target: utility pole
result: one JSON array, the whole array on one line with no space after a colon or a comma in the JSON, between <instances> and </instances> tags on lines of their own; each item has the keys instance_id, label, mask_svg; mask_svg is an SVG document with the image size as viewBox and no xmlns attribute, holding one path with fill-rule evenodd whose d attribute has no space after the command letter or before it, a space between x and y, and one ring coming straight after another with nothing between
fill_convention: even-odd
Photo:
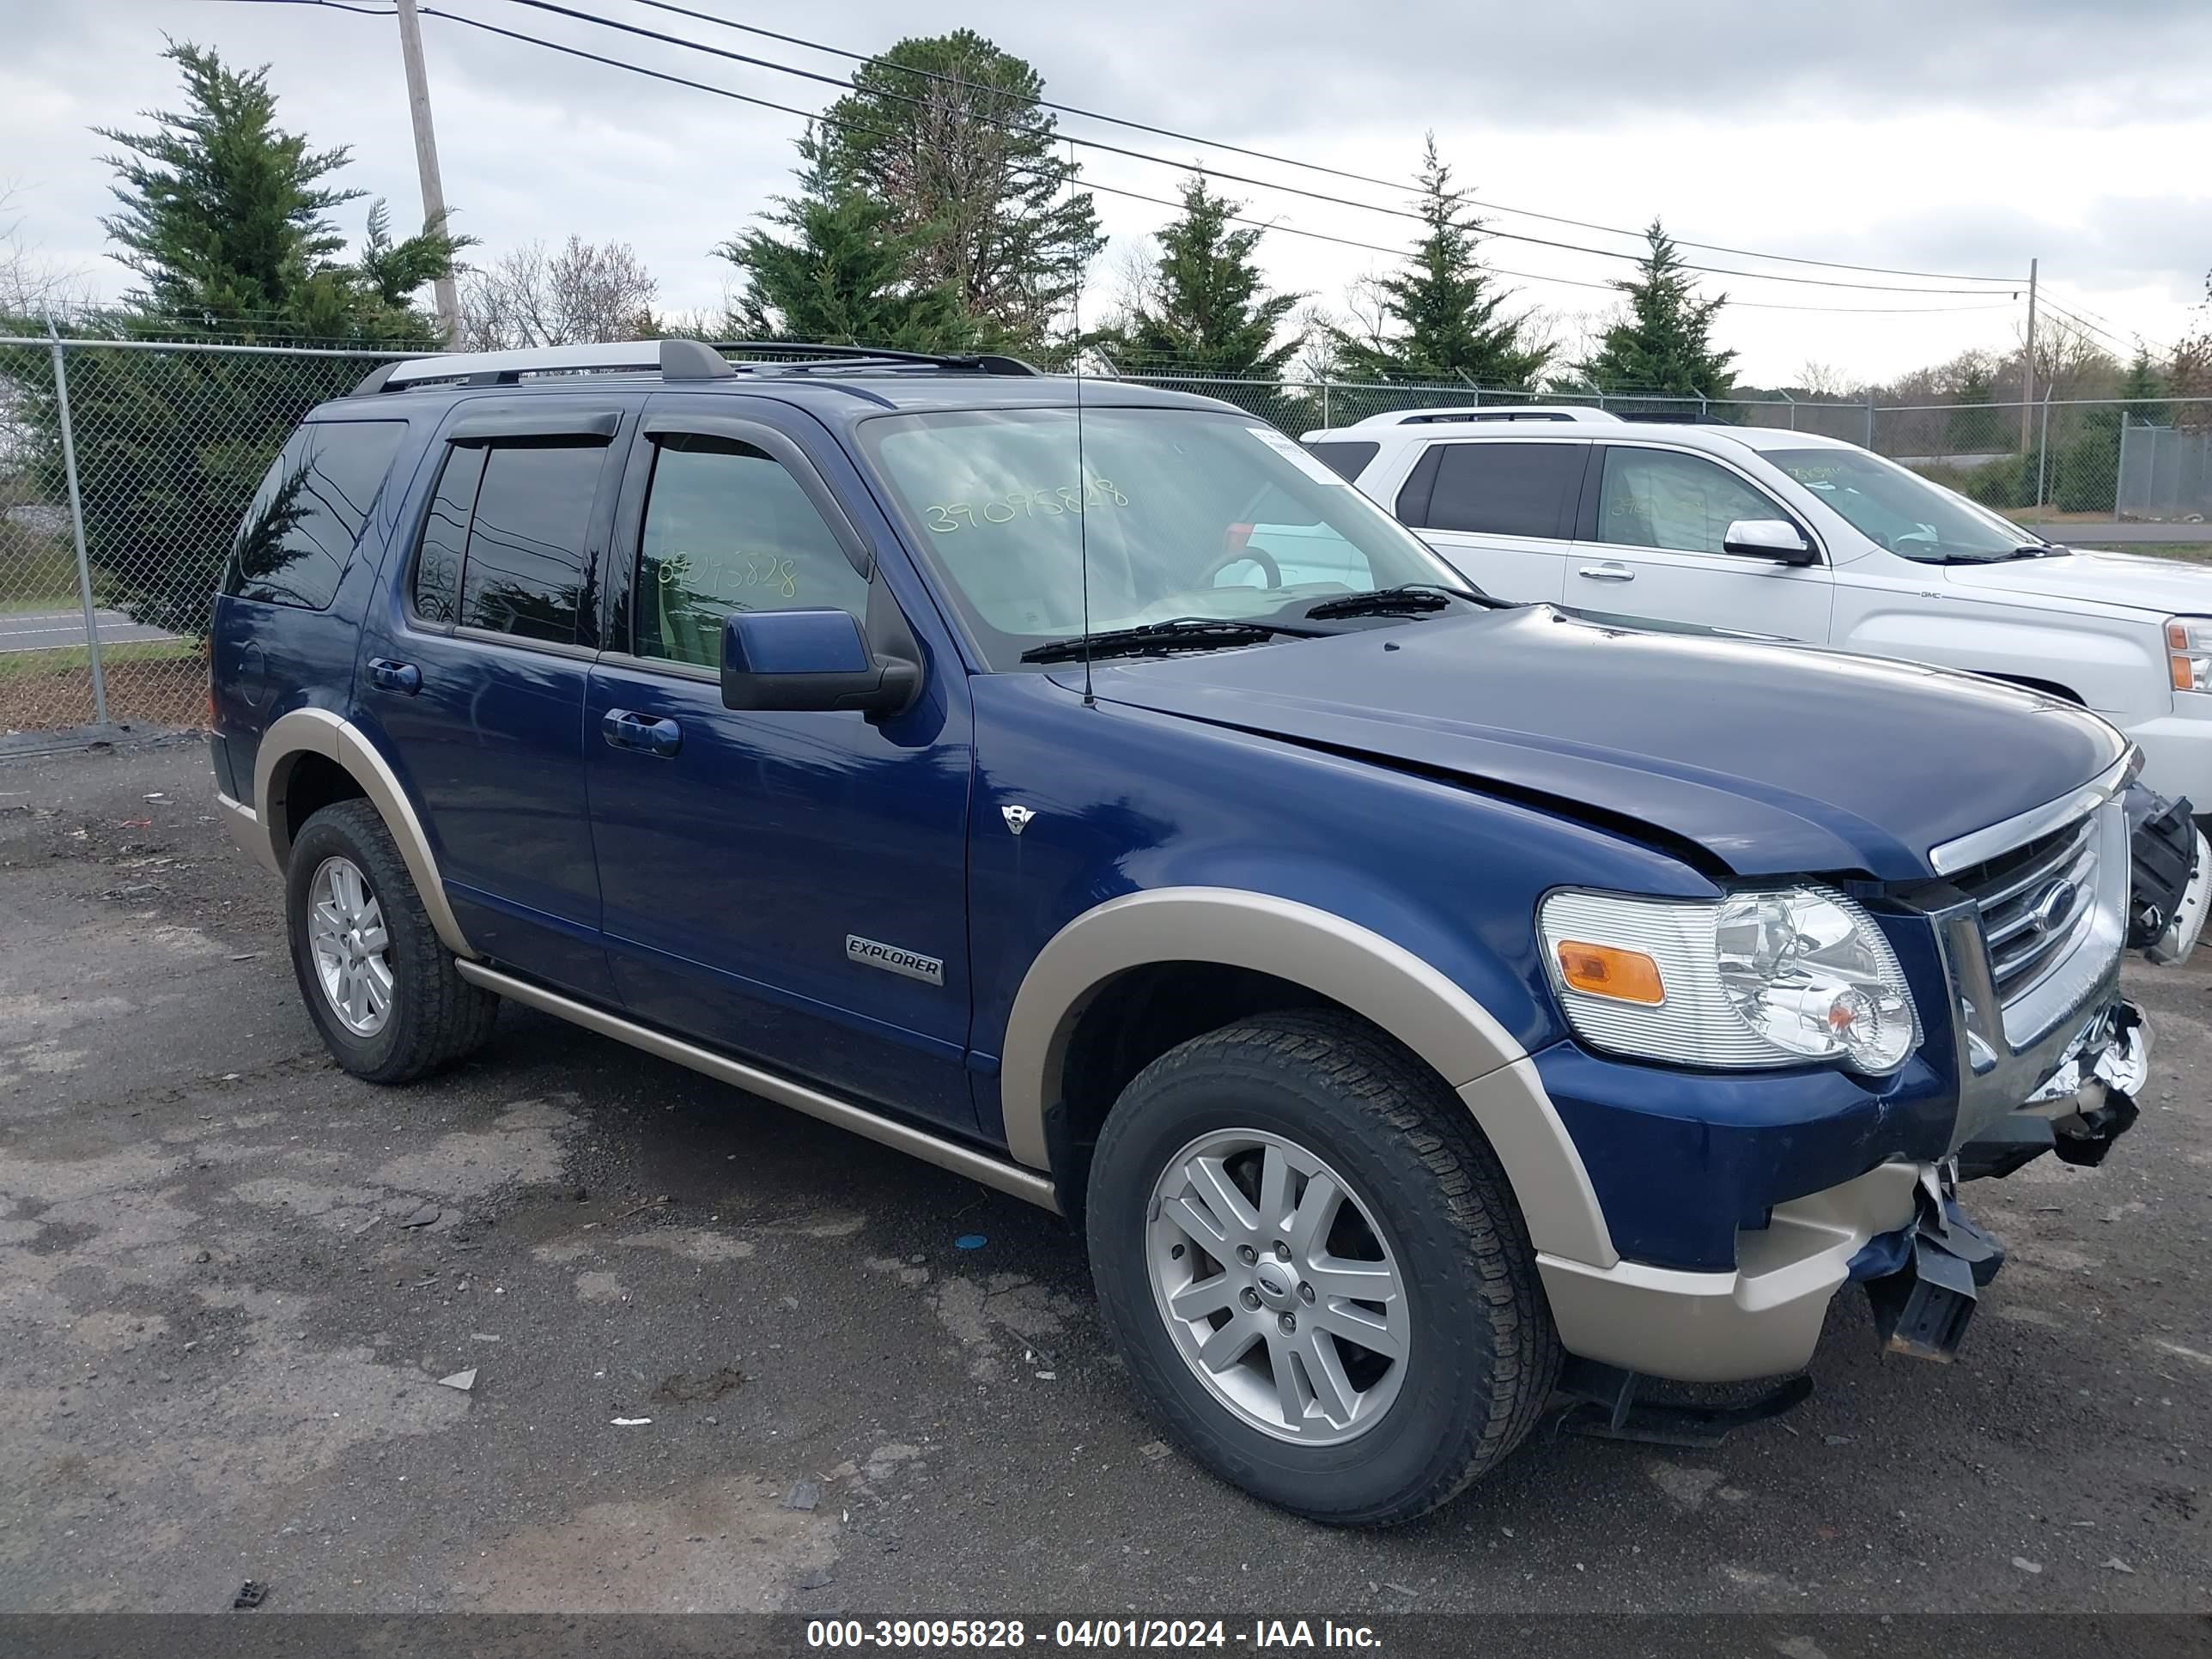
<instances>
[{"instance_id":1,"label":"utility pole","mask_svg":"<svg viewBox=\"0 0 2212 1659\"><path fill-rule=\"evenodd\" d=\"M425 222L443 227L446 211L429 100L416 0L397 0L397 14L407 83ZM436 278L434 288L436 310L447 346L458 343L459 319L456 286L451 275Z\"/></svg>"},{"instance_id":2,"label":"utility pole","mask_svg":"<svg viewBox=\"0 0 2212 1659\"><path fill-rule=\"evenodd\" d=\"M2029 280L2021 399L2021 453L2025 455L2029 447L2035 373L2035 355L2037 303L2038 260L2032 258ZM411 0L399 0L404 9L411 5Z\"/></svg>"}]
</instances>

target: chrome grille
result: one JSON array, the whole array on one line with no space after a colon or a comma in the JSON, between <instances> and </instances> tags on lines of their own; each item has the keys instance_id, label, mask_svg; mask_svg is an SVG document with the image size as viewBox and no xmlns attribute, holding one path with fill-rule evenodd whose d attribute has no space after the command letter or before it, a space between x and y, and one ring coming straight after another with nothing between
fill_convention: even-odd
<instances>
[{"instance_id":1,"label":"chrome grille","mask_svg":"<svg viewBox=\"0 0 2212 1659\"><path fill-rule=\"evenodd\" d=\"M2092 915L2097 902L2098 851L2097 817L2092 813L1956 874L1952 879L1978 905L2000 1000L2008 1004L2038 983L2045 972L2056 965Z\"/></svg>"}]
</instances>

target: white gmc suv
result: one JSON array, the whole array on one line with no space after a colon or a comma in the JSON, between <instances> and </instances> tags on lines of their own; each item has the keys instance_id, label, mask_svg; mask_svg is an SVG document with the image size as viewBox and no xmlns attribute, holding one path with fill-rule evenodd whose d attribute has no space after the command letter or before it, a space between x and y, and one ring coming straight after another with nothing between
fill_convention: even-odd
<instances>
[{"instance_id":1,"label":"white gmc suv","mask_svg":"<svg viewBox=\"0 0 2212 1659\"><path fill-rule=\"evenodd\" d=\"M1628 619L1738 630L1988 674L2085 705L2122 729L2144 752L2143 784L2212 814L2212 570L2176 561L2061 548L1862 447L1786 429L1627 422L1585 408L1405 411L1304 435L1307 450L1418 532L1468 579L1500 599L1554 603Z\"/></svg>"}]
</instances>

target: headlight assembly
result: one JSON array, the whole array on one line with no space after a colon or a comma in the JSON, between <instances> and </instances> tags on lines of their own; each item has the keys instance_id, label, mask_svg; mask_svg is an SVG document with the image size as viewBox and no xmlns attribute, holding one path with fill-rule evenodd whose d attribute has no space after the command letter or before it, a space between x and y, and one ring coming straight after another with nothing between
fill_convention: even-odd
<instances>
[{"instance_id":1,"label":"headlight assembly","mask_svg":"<svg viewBox=\"0 0 2212 1659\"><path fill-rule=\"evenodd\" d=\"M2166 625L2171 685L2175 690L2212 691L2212 617L2179 617L2170 619Z\"/></svg>"},{"instance_id":2,"label":"headlight assembly","mask_svg":"<svg viewBox=\"0 0 2212 1659\"><path fill-rule=\"evenodd\" d=\"M1542 904L1540 925L1551 981L1571 1024L1594 1047L1684 1065L1725 1068L1779 1066L1833 1060L1874 1076L1897 1071L1919 1041L1915 1011L1895 954L1869 915L1843 894L1819 887L1741 892L1715 902L1682 902L1580 891L1553 892Z\"/></svg>"}]
</instances>

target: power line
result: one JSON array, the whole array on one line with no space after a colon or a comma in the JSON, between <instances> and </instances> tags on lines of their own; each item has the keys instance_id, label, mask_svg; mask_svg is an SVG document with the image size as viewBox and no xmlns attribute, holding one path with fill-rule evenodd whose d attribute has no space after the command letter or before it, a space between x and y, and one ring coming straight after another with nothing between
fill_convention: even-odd
<instances>
[{"instance_id":1,"label":"power line","mask_svg":"<svg viewBox=\"0 0 2212 1659\"><path fill-rule=\"evenodd\" d=\"M877 129L559 43L426 5L422 15L454 22L501 37L722 98L878 137L892 136ZM1911 307L1826 307L1730 300L1731 307L1844 314L1925 314L2011 309L2013 300L1964 306ZM1233 214L1224 216L1228 221L1267 231L1402 258L1403 249ZM1617 291L1613 284L1488 266L1496 274L1527 281L1565 285L1609 293ZM279 3L326 7L364 15L387 16L393 14L334 0L232 0L238 3ZM1174 200L1086 180L1083 188L1174 210L1182 206ZM1014 172L1036 178L1072 181L1064 169L1012 168Z\"/></svg>"},{"instance_id":2,"label":"power line","mask_svg":"<svg viewBox=\"0 0 2212 1659\"><path fill-rule=\"evenodd\" d=\"M744 64L785 74L849 92L855 90L850 81L644 27L546 0L507 0L510 3ZM1065 142L1093 150L1203 177L1385 216L1427 222L1421 212L1310 190L1164 157L1094 139L1061 134ZM1897 294L1954 295L1988 297L1988 289L1909 288L1683 263L1682 269L1696 272L1798 285ZM1639 255L1485 227L1480 235L1639 264ZM972 118L1002 130L1013 130L1013 124L975 113ZM915 95L885 91L881 95L917 106L927 101Z\"/></svg>"},{"instance_id":3,"label":"power line","mask_svg":"<svg viewBox=\"0 0 2212 1659\"><path fill-rule=\"evenodd\" d=\"M1358 183L1418 194L1418 186L1407 181L1384 179L1224 142L1041 98L1022 99L1022 102L1038 107ZM1002 91L939 71L908 65L688 8L666 0L634 0L634 3L868 65L883 67L960 88L1010 96ZM1677 246L1730 255L1832 269L1942 281L1967 281L2017 286L2020 278L1919 270L1814 258L1677 238ZM1486 210L1639 240L1645 232L1505 204L1469 195L1468 204Z\"/></svg>"}]
</instances>

